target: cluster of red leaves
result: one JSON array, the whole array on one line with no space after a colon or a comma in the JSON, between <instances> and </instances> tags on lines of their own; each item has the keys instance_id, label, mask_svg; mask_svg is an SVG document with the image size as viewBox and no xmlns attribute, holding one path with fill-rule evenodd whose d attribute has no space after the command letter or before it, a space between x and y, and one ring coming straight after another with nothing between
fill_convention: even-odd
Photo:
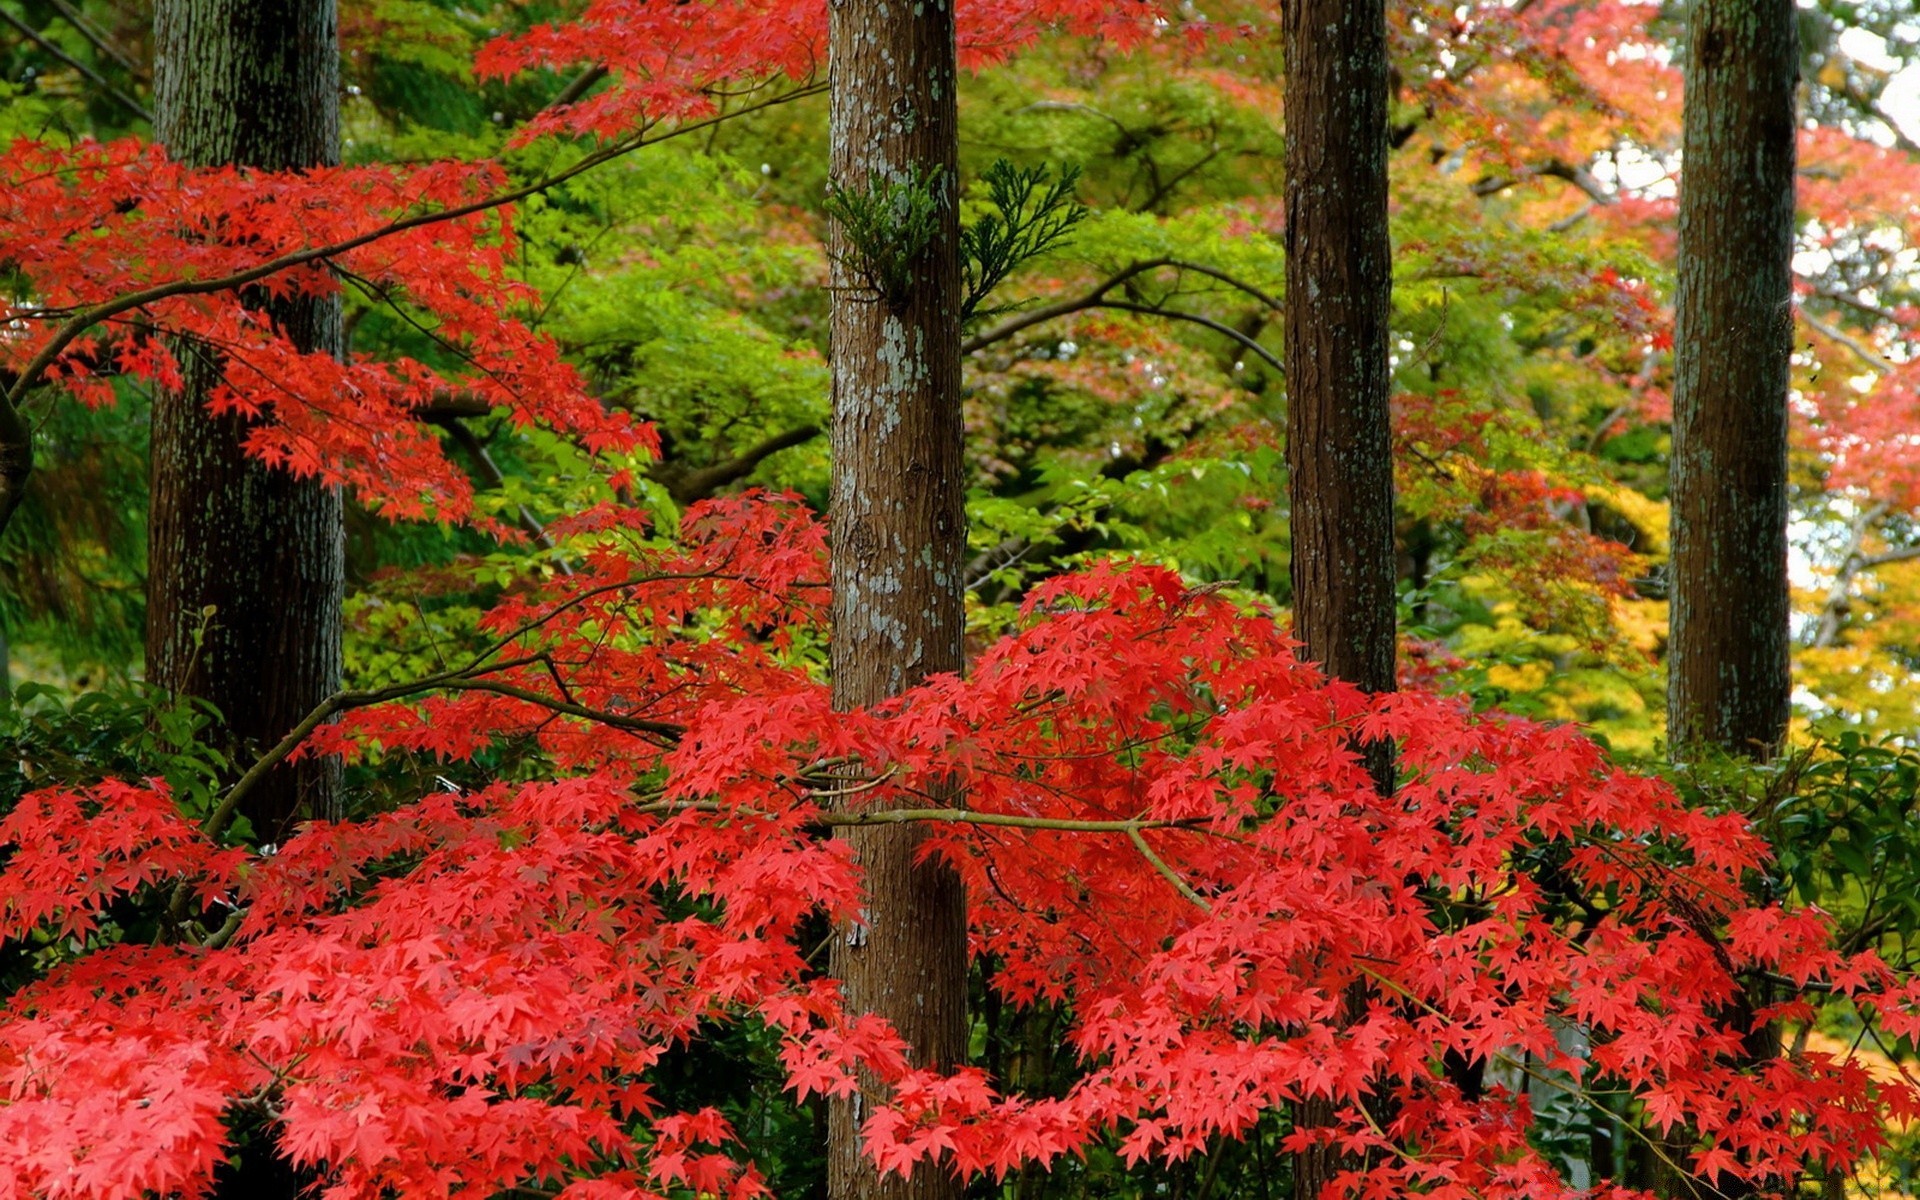
<instances>
[{"instance_id":1,"label":"cluster of red leaves","mask_svg":"<svg viewBox=\"0 0 1920 1200\"><path fill-rule=\"evenodd\" d=\"M1908 512L1920 507L1920 397L1920 364L1899 364L1864 394L1846 386L1832 387L1816 394L1807 438L1824 459L1827 487L1833 491L1851 490L1857 495Z\"/></svg>"},{"instance_id":2,"label":"cluster of red leaves","mask_svg":"<svg viewBox=\"0 0 1920 1200\"><path fill-rule=\"evenodd\" d=\"M0 304L0 365L16 373L57 349L43 376L90 404L111 402L113 374L178 387L183 353L202 355L220 364L212 408L254 417L247 448L268 463L354 489L365 502L396 519L474 520L471 482L447 458L420 410L452 400L502 411L518 424L543 423L568 433L596 452L649 446L652 433L593 401L552 343L509 315L531 297L508 273L515 238L507 214L494 208L398 228L395 223L473 205L502 190L503 177L490 165L441 163L406 169L378 166L277 173L182 167L137 142L64 146L22 140L0 153L0 247L21 285ZM413 359L339 361L323 353L302 353L259 307L273 298L334 293L346 285L400 305L468 368L453 377ZM254 279L244 291L220 281L326 246L338 252ZM104 322L87 319L109 305L125 309Z\"/></svg>"},{"instance_id":3,"label":"cluster of red leaves","mask_svg":"<svg viewBox=\"0 0 1920 1200\"><path fill-rule=\"evenodd\" d=\"M592 0L578 16L490 44L476 59L481 75L506 76L540 67L560 69L600 66L610 74L613 85L575 104L540 115L521 132L527 138L553 133L588 133L616 139L645 124L713 113L727 100L715 87L786 79L797 83L823 74L827 59L827 9L825 3L784 0L737 0L660 4L639 0ZM1207 36L1214 28L1206 20L1154 0L1115 4L1094 0L963 0L954 6L961 66L973 68L1000 61L1045 34L1094 37L1123 50L1156 38L1194 39Z\"/></svg>"},{"instance_id":4,"label":"cluster of red leaves","mask_svg":"<svg viewBox=\"0 0 1920 1200\"><path fill-rule=\"evenodd\" d=\"M1381 1155L1345 1182L1354 1195L1571 1196L1527 1139L1524 1097L1463 1094L1442 1061L1525 1061L1643 1099L1656 1122L1693 1128L1700 1168L1760 1179L1786 1177L1806 1159L1851 1163L1917 1107L1909 1090L1811 1053L1749 1063L1731 1017L1741 969L1880 1001L1892 1022L1920 1020L1920 997L1871 958L1841 959L1818 915L1748 907L1740 883L1764 850L1739 818L1689 811L1660 782L1623 775L1575 731L1474 714L1428 694L1372 699L1303 665L1277 622L1155 568L1106 567L1035 590L1022 628L981 654L969 678L941 677L876 710L833 713L825 685L782 651L819 622L820 533L795 506L753 501L697 511L679 544L641 543L618 513L598 514L585 568L550 599L509 601L494 664L537 659L546 677L473 671L450 683L514 681L521 695L473 692L365 713L334 746L372 737L457 756L537 715L559 779L424 799L359 823L312 823L270 855L217 844L179 816L156 787L34 794L2 826L8 939L43 928L86 934L117 899L184 886L209 926L239 913L231 939L133 946L105 937L0 1009L0 1195L116 1198L204 1188L236 1114L274 1122L283 1154L322 1171L330 1197L483 1195L516 1185L559 1186L570 1200L660 1197L677 1187L747 1198L764 1187L716 1115L662 1111L645 1078L660 1054L718 1023L752 1019L779 1031L793 1091L845 1093L862 1066L894 1086L864 1132L884 1166L1003 1174L1116 1136L1127 1159L1188 1154L1287 1100L1330 1095L1348 1116L1329 1136ZM1008 1002L1066 1004L1083 1069L1064 1096L1009 1095L978 1072L912 1072L883 1024L850 1015L804 961L794 935L810 913L855 919L858 867L821 827L851 774L864 808L923 808L960 785L967 805L935 813L932 846L967 877L973 949ZM1352 749L1357 737L1398 743L1402 786L1382 799ZM1363 1097L1392 1097L1390 1124L1371 1125ZM1575 1059L1556 1036L1569 1023L1593 1048ZM1794 999L1762 1017L1804 1021L1809 1006ZM661 727L626 728L618 718L643 711Z\"/></svg>"},{"instance_id":5,"label":"cluster of red leaves","mask_svg":"<svg viewBox=\"0 0 1920 1200\"><path fill-rule=\"evenodd\" d=\"M1434 1L1389 6L1394 51L1406 86L1478 161L1519 172L1551 162L1581 163L1622 135L1647 146L1667 143L1678 131L1679 72L1656 51L1666 42L1648 27L1662 17L1659 9L1622 0L1557 0L1519 5L1493 0L1457 4Z\"/></svg>"}]
</instances>

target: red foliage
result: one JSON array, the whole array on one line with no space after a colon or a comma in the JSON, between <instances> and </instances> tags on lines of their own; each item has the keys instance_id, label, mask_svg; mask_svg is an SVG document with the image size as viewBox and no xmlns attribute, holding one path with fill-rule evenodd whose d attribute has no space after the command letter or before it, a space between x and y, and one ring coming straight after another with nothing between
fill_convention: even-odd
<instances>
[{"instance_id":1,"label":"red foliage","mask_svg":"<svg viewBox=\"0 0 1920 1200\"><path fill-rule=\"evenodd\" d=\"M785 79L798 82L825 73L827 16L825 3L794 4L783 0L707 0L667 5L638 0L592 0L578 17L496 42L483 50L476 64L483 75L504 76L543 66L560 69L600 65L610 73L613 86L568 107L542 114L523 131L523 138L568 131L618 138L641 124L713 113L722 103L716 85ZM1159 0L1115 4L1096 0L964 0L955 7L961 66L975 67L999 61L1046 33L1098 37L1124 49L1155 38L1203 36L1213 26Z\"/></svg>"},{"instance_id":2,"label":"red foliage","mask_svg":"<svg viewBox=\"0 0 1920 1200\"><path fill-rule=\"evenodd\" d=\"M331 1196L447 1196L545 1180L580 1196L658 1196L677 1185L747 1197L762 1187L713 1114L661 1112L642 1075L660 1054L713 1022L762 1021L782 1032L794 1092L845 1092L859 1063L894 1083L894 1099L866 1124L869 1151L889 1167L1004 1173L1117 1134L1125 1157L1180 1156L1248 1128L1264 1108L1312 1094L1342 1101L1344 1142L1393 1152L1349 1181L1356 1193L1536 1197L1571 1193L1526 1143L1527 1104L1497 1088L1468 1100L1439 1068L1443 1056L1531 1061L1634 1092L1656 1117L1699 1129L1702 1169L1775 1179L1809 1158L1846 1162L1880 1142L1883 1116L1913 1110L1908 1090L1812 1054L1748 1063L1728 1022L1740 970L1753 968L1866 996L1894 982L1876 960L1835 955L1821 917L1746 906L1740 880L1765 854L1741 819L1687 810L1663 784L1619 773L1577 732L1469 712L1427 694L1372 699L1301 664L1278 624L1157 568L1102 568L1037 589L1022 629L982 654L970 679L942 677L874 711L832 713L823 683L782 659L781 644L819 619L820 532L794 507L755 501L697 512L682 544L637 546L611 517L590 568L553 596L504 606L498 663L543 655L549 679L476 668L467 682L517 681L530 700L482 692L364 711L329 743L371 738L460 756L493 732L539 725L559 779L440 795L362 822L310 824L272 855L223 848L182 823L154 788L32 795L0 829L13 849L0 878L14 938L41 926L83 931L112 896L182 883L209 925L241 914L230 942L96 949L14 996L0 1022L0 1194L115 1198L204 1187L233 1111L267 1113L289 1158L323 1170ZM957 781L967 806L921 813L969 882L974 949L1009 1003L1067 1002L1082 1074L1064 1097L1008 1094L977 1072L911 1072L884 1026L850 1016L803 961L793 935L811 911L848 919L859 909L859 871L820 826L853 780L861 811L916 809ZM1384 800L1351 750L1355 735L1396 738L1405 782ZM1578 1062L1555 1040L1560 1023L1579 1022L1594 1048ZM1357 1100L1394 1096L1393 1124L1370 1127ZM663 723L637 730L580 715L593 707ZM1347 1021L1342 998L1357 983L1373 997L1363 1019ZM1903 984L1884 1002L1897 1022L1920 1008Z\"/></svg>"},{"instance_id":3,"label":"red foliage","mask_svg":"<svg viewBox=\"0 0 1920 1200\"><path fill-rule=\"evenodd\" d=\"M474 204L502 190L502 174L488 165L442 163L413 168L352 167L285 173L185 168L132 141L65 147L23 140L0 154L0 246L29 289L24 299L1 304L0 364L16 373L57 348L44 376L88 404L112 401L112 374L124 373L162 385L179 384L180 336L224 364L224 381L212 398L213 408L263 418L251 431L248 448L270 463L353 488L365 502L396 519L472 520L471 483L445 457L433 428L417 418L420 409L455 398L503 411L520 425L540 422L572 434L593 452L652 446L651 432L598 405L553 345L510 315L531 296L507 271L515 241L509 216L498 208L396 229L396 221ZM452 378L411 359L337 361L324 354L303 354L252 305L263 297L334 292L345 284L403 302L472 369ZM244 292L212 284L283 258L339 246L326 260L266 274ZM91 311L152 292L151 300L89 324Z\"/></svg>"},{"instance_id":4,"label":"red foliage","mask_svg":"<svg viewBox=\"0 0 1920 1200\"><path fill-rule=\"evenodd\" d=\"M1790 1178L1806 1160L1850 1165L1920 1108L1912 1087L1810 1052L1754 1061L1741 1050L1740 972L1757 970L1870 1006L1891 1033L1920 1033L1920 986L1833 950L1820 915L1749 906L1743 884L1766 856L1743 820L1688 810L1665 785L1621 772L1576 731L1485 715L1420 691L1370 698L1303 665L1278 622L1154 567L1103 567L1035 589L1021 628L980 655L969 678L942 677L875 709L839 714L798 648L822 636L822 530L795 504L756 499L691 512L676 542L652 540L635 513L608 507L566 523L576 572L547 593L509 596L489 618L493 651L322 729L308 752L475 755L500 737L537 739L553 779L431 796L367 820L310 823L273 852L234 846L183 818L158 785L33 792L0 825L0 939L68 938L59 964L0 1008L0 1195L112 1199L205 1191L237 1117L269 1122L289 1159L321 1171L331 1197L481 1195L539 1183L577 1200L765 1190L716 1113L664 1111L644 1078L661 1054L716 1024L759 1021L778 1033L794 1093L847 1093L860 1066L893 1086L866 1124L867 1149L885 1167L1002 1174L1116 1137L1126 1159L1186 1156L1290 1100L1334 1097L1343 1121L1322 1135L1380 1153L1342 1182L1354 1195L1572 1196L1528 1138L1528 1100L1496 1086L1469 1097L1444 1064L1528 1061L1642 1102L1657 1127L1689 1126L1699 1171L1761 1181ZM189 335L228 363L217 405L259 415L251 449L274 463L355 487L393 516L466 517L470 493L417 412L454 389L607 450L646 444L648 434L600 411L547 343L501 314L524 297L504 270L513 232L502 208L395 229L408 215L469 206L503 185L490 167L346 168L277 176L175 167L142 147L16 143L0 161L0 244L33 293L4 312L8 367L50 355L50 377L94 403L108 398L107 366L166 384L178 378L171 336ZM802 920L857 918L862 879L829 826L902 809L938 829L930 844L968 879L973 951L1009 1004L1065 1003L1081 1073L1064 1096L1023 1096L974 1071L915 1072L882 1022L848 1013L795 945ZM533 127L612 133L710 110L716 84L816 72L822 21L817 7L596 0L579 21L494 47L485 69L606 62L616 86ZM1654 63L1610 53L1650 6L1546 4L1403 24L1401 42L1545 83L1502 110L1454 108L1502 156L1525 124L1574 155L1581 130L1557 125L1555 97L1626 106ZM336 362L297 352L244 300L340 287L342 278L405 297L476 369L452 381L417 363ZM959 13L968 54L988 60L1054 28L1127 42L1187 34L1156 5L977 0ZM1554 492L1538 474L1484 474L1479 509L1542 531ZM1653 341L1652 306L1639 287L1607 272L1570 281ZM159 945L115 944L108 909L132 899L175 915ZM1402 784L1382 798L1352 747L1383 736L1399 745ZM215 281L324 245L338 253L253 279L251 298ZM156 288L102 329L71 322ZM1462 78L1446 69L1417 86L1458 103ZM1808 1019L1797 996L1752 1019ZM1571 1023L1592 1047L1576 1058L1556 1035ZM1591 574L1605 547L1563 546ZM1359 1102L1392 1098L1384 1127ZM928 807L959 788L966 808Z\"/></svg>"}]
</instances>

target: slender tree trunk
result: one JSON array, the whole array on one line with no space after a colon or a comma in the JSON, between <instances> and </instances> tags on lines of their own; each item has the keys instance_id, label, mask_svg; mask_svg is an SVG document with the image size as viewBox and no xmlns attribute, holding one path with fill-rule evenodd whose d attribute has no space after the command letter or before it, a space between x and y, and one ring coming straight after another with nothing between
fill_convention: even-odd
<instances>
[{"instance_id":1,"label":"slender tree trunk","mask_svg":"<svg viewBox=\"0 0 1920 1200\"><path fill-rule=\"evenodd\" d=\"M1798 49L1793 0L1698 0L1693 11L1686 64L1672 459L1672 564L1669 737L1678 758L1702 744L1763 759L1777 749L1786 730L1790 697L1787 553L1787 407L1793 318L1791 296Z\"/></svg>"},{"instance_id":2,"label":"slender tree trunk","mask_svg":"<svg viewBox=\"0 0 1920 1200\"><path fill-rule=\"evenodd\" d=\"M1669 716L1670 751L1678 762L1707 747L1764 761L1779 748L1787 730L1791 692L1787 555L1787 436L1793 324L1792 287L1799 47L1794 0L1696 0L1691 17L1685 71L1671 493L1672 566ZM1777 1053L1777 1030L1752 1018L1769 1000L1764 981L1750 980L1721 1019L1742 1035L1745 1061L1757 1065ZM1661 1193L1679 1197L1752 1194L1751 1186L1725 1176L1708 1182L1669 1168L1658 1173ZM1670 1145L1669 1156L1684 1167L1688 1145Z\"/></svg>"},{"instance_id":3,"label":"slender tree trunk","mask_svg":"<svg viewBox=\"0 0 1920 1200\"><path fill-rule=\"evenodd\" d=\"M963 668L965 514L960 386L960 273L958 259L956 68L952 0L837 0L830 6L832 174L837 187L857 196L891 184L933 188L937 226L902 295L882 298L864 284L856 249L835 233L831 340L834 472L831 497L834 703L841 708L869 705L898 694L931 674ZM915 863L920 831L899 826L845 831L868 880L868 908L834 941L833 966L854 1009L884 1015L907 1042L916 1065L950 1066L966 1049L966 917L963 884L945 865ZM859 1126L879 1096L868 1090L830 1108L829 1191L834 1200L952 1200L960 1191L938 1167L922 1167L908 1180L878 1176L860 1149Z\"/></svg>"},{"instance_id":4,"label":"slender tree trunk","mask_svg":"<svg viewBox=\"0 0 1920 1200\"><path fill-rule=\"evenodd\" d=\"M1384 0L1289 0L1284 7L1286 162L1286 357L1292 546L1291 570L1295 635L1327 674L1375 693L1395 686L1395 578L1388 341L1391 299L1391 268L1387 210L1388 65ZM1342 1165L1331 1148L1316 1148L1295 1158L1295 1196L1316 1198ZM1310 1100L1297 1105L1294 1122L1303 1129L1333 1124L1332 1104ZM1380 744L1365 748L1379 788L1393 788L1391 746ZM1350 1009L1365 996L1349 995Z\"/></svg>"},{"instance_id":5,"label":"slender tree trunk","mask_svg":"<svg viewBox=\"0 0 1920 1200\"><path fill-rule=\"evenodd\" d=\"M173 692L209 701L222 713L228 747L242 756L274 743L339 684L344 540L339 492L264 466L242 454L243 420L209 416L205 400L223 372L217 353L183 344L184 387L157 395L153 417L146 671L150 681ZM339 162L339 55L334 0L161 0L156 4L155 133L174 159L192 164L291 169ZM245 813L260 839L279 840L294 819L335 811L338 766L317 759L282 767L250 795ZM259 305L302 349L340 352L341 312L337 298L268 300Z\"/></svg>"}]
</instances>

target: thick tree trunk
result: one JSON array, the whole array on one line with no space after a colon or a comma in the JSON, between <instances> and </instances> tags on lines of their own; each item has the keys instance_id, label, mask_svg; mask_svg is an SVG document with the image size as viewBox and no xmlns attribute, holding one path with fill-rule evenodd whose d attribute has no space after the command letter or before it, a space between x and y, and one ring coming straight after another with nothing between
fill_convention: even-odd
<instances>
[{"instance_id":1,"label":"thick tree trunk","mask_svg":"<svg viewBox=\"0 0 1920 1200\"><path fill-rule=\"evenodd\" d=\"M1284 6L1286 162L1286 359L1292 547L1291 571L1295 635L1328 675L1378 693L1395 687L1395 570L1388 344L1391 298L1391 267L1387 213L1388 64L1384 0L1291 0ZM1295 1196L1316 1198L1342 1165L1336 1152L1316 1148L1295 1158ZM1311 1099L1296 1106L1295 1121L1303 1129L1332 1124L1332 1105ZM1392 748L1382 743L1366 749L1379 788L1392 789ZM1365 997L1348 996L1350 1008Z\"/></svg>"},{"instance_id":2,"label":"thick tree trunk","mask_svg":"<svg viewBox=\"0 0 1920 1200\"><path fill-rule=\"evenodd\" d=\"M1787 553L1787 405L1793 317L1791 296L1798 49L1793 0L1700 0L1694 7L1686 61L1672 456L1672 563L1669 736L1678 757L1703 744L1764 759L1778 747L1787 727L1790 694Z\"/></svg>"},{"instance_id":3,"label":"thick tree trunk","mask_svg":"<svg viewBox=\"0 0 1920 1200\"><path fill-rule=\"evenodd\" d=\"M229 746L242 755L272 745L339 684L344 540L339 492L264 466L242 454L243 421L210 417L204 403L223 370L214 351L183 345L185 387L156 396L153 419L146 677L165 689L211 702L223 714ZM286 170L339 162L339 57L334 0L159 0L156 6L156 136L177 161ZM329 814L336 809L337 765L310 760L281 768L250 795L245 812L260 839L278 840L296 818ZM341 314L337 299L294 298L261 305L302 349L340 352Z\"/></svg>"},{"instance_id":4,"label":"thick tree trunk","mask_svg":"<svg viewBox=\"0 0 1920 1200\"><path fill-rule=\"evenodd\" d=\"M843 708L868 705L898 694L932 673L962 670L964 529L963 442L960 398L960 273L958 259L956 70L952 0L837 0L831 7L832 179L850 195L901 183L933 188L938 198L936 228L902 295L882 298L863 281L857 250L835 235L831 340L834 474L831 497L834 703ZM885 1016L908 1043L916 1065L949 1066L961 1059L966 1049L966 918L963 886L955 873L939 864L916 865L917 828L901 826L845 831L868 879L869 907L834 940L833 966L853 1007ZM922 1167L908 1180L878 1176L860 1149L859 1125L878 1097L869 1092L832 1105L829 1123L829 1191L834 1200L952 1200L960 1191L938 1167Z\"/></svg>"}]
</instances>

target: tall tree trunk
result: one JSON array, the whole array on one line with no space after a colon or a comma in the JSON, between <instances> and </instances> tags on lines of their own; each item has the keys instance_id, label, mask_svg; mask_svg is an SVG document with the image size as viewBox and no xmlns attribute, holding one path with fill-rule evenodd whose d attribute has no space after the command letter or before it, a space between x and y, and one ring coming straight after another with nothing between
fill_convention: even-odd
<instances>
[{"instance_id":1,"label":"tall tree trunk","mask_svg":"<svg viewBox=\"0 0 1920 1200\"><path fill-rule=\"evenodd\" d=\"M243 420L209 416L205 400L224 370L215 352L183 345L184 387L157 395L153 415L146 669L148 680L173 692L209 701L221 711L228 747L242 755L272 745L339 684L344 541L339 491L265 467L242 452ZM158 0L155 12L156 135L174 159L196 165L294 169L339 162L339 54L334 0ZM312 759L280 768L249 796L244 813L261 839L278 840L296 818L330 814L336 809L338 765ZM343 337L338 299L261 299L260 306L303 350L340 352Z\"/></svg>"},{"instance_id":2,"label":"tall tree trunk","mask_svg":"<svg viewBox=\"0 0 1920 1200\"><path fill-rule=\"evenodd\" d=\"M841 708L869 705L903 692L930 674L963 668L965 518L960 377L956 73L952 0L838 0L830 6L832 177L844 195L881 195L888 186L930 188L936 198L934 231L897 295L877 295L858 266L862 250L835 231L831 330L834 471L831 497L834 703ZM833 965L852 1007L885 1016L908 1043L916 1065L950 1066L966 1051L966 919L964 891L958 876L944 865L915 863L921 833L910 825L845 831L866 875L869 907L834 942ZM951 1200L960 1190L943 1169L923 1166L908 1180L878 1176L860 1149L859 1126L879 1096L866 1091L832 1106L829 1121L829 1191L834 1200Z\"/></svg>"},{"instance_id":3,"label":"tall tree trunk","mask_svg":"<svg viewBox=\"0 0 1920 1200\"><path fill-rule=\"evenodd\" d=\"M1799 48L1794 0L1696 0L1686 56L1671 475L1672 610L1669 656L1669 743L1676 761L1706 747L1764 761L1780 747L1787 729L1791 692L1787 555L1787 436L1793 324L1792 287ZM1777 1054L1777 1030L1752 1018L1769 1000L1764 981L1751 980L1721 1018L1743 1035L1743 1056L1755 1065ZM1724 1176L1709 1183L1668 1169L1659 1182L1664 1195L1751 1195L1751 1188ZM1674 1146L1670 1157L1684 1165L1686 1147Z\"/></svg>"},{"instance_id":4,"label":"tall tree trunk","mask_svg":"<svg viewBox=\"0 0 1920 1200\"><path fill-rule=\"evenodd\" d=\"M1778 748L1787 726L1790 693L1787 552L1787 410L1793 317L1791 292L1798 53L1794 0L1699 0L1694 7L1686 60L1671 484L1672 604L1670 650L1669 740L1677 757L1700 745L1764 759Z\"/></svg>"},{"instance_id":5,"label":"tall tree trunk","mask_svg":"<svg viewBox=\"0 0 1920 1200\"><path fill-rule=\"evenodd\" d=\"M1292 545L1291 571L1295 635L1328 674L1375 693L1395 686L1395 568L1388 342L1391 301L1391 268L1387 212L1388 64L1384 0L1289 0L1284 7L1286 167L1286 370ZM1295 1158L1295 1196L1316 1198L1342 1165L1332 1148L1316 1148ZM1331 1104L1311 1099L1296 1106L1295 1121L1300 1128L1326 1127L1335 1119ZM1379 743L1365 749L1379 788L1392 789L1392 747Z\"/></svg>"}]
</instances>

